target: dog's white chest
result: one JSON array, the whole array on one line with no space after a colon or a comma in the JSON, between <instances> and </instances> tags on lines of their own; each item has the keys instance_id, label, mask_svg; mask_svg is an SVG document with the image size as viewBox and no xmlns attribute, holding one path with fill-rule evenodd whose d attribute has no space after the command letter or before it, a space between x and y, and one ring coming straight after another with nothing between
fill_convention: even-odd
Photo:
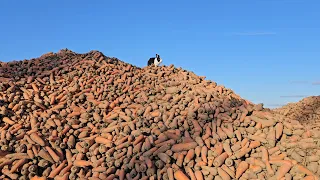
<instances>
[{"instance_id":1,"label":"dog's white chest","mask_svg":"<svg viewBox=\"0 0 320 180\"><path fill-rule=\"evenodd\" d=\"M155 59L154 61L154 65L157 66L160 64L161 64L162 60L161 58L159 62L158 59Z\"/></svg>"}]
</instances>

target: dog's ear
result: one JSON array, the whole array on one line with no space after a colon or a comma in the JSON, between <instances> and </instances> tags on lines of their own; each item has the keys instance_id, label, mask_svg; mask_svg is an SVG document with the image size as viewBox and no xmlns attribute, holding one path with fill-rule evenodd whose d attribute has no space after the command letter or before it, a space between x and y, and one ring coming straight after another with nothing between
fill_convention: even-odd
<instances>
[{"instance_id":1,"label":"dog's ear","mask_svg":"<svg viewBox=\"0 0 320 180\"><path fill-rule=\"evenodd\" d=\"M156 54L156 58L160 55Z\"/></svg>"}]
</instances>

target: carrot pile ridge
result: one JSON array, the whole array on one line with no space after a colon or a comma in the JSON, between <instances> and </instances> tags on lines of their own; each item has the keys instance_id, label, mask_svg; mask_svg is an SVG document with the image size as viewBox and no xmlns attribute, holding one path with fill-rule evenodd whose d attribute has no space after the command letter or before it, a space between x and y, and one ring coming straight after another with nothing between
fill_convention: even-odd
<instances>
[{"instance_id":1,"label":"carrot pile ridge","mask_svg":"<svg viewBox=\"0 0 320 180\"><path fill-rule=\"evenodd\" d=\"M262 104L254 104L242 98L229 89L194 73L172 65L156 67L152 66L141 68L132 65L115 58L108 57L97 51L80 54L63 49L56 53L48 53L34 59L0 63L0 179L63 180L80 180L84 179L95 180L103 179L132 180L201 180L262 179L278 180L319 179L320 171L320 130L314 126L304 126L298 121L265 109Z\"/></svg>"}]
</instances>

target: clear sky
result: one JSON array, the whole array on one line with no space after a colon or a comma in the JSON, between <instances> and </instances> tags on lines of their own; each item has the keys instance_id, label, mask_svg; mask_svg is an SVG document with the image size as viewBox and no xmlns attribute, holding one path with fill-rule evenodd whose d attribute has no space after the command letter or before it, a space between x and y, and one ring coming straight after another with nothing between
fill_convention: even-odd
<instances>
[{"instance_id":1,"label":"clear sky","mask_svg":"<svg viewBox=\"0 0 320 180\"><path fill-rule=\"evenodd\" d=\"M185 0L128 0L124 1L116 0L63 0L44 1L36 0L23 1L4 0L0 1L0 61L20 60L34 58L51 51L56 52L64 47L81 54L93 50L99 50L108 56L112 56L137 66L142 67L146 65L148 59L157 53L161 55L165 65L173 65L189 70L234 90L239 95L256 103L264 103L266 107L270 107L300 100L303 96L319 95L320 89L320 74L320 0L232 0L228 1L206 0L197 1Z\"/></svg>"}]
</instances>

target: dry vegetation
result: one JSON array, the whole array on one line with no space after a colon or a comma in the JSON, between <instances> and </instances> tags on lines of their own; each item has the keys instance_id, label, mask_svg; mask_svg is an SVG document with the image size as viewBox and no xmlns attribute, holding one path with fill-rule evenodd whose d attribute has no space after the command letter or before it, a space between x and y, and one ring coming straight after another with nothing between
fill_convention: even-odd
<instances>
[{"instance_id":1,"label":"dry vegetation","mask_svg":"<svg viewBox=\"0 0 320 180\"><path fill-rule=\"evenodd\" d=\"M30 179L34 180L47 179L87 179L91 180L106 179L135 179L193 180L264 179L319 179L320 169L320 131L312 127L305 127L296 120L271 111L266 111L261 104L252 104L238 96L233 91L188 71L173 66L151 67L139 68L116 59L107 57L95 50L85 54L79 54L66 50L62 50L57 53L50 53L35 59L0 64L0 179Z\"/></svg>"}]
</instances>

